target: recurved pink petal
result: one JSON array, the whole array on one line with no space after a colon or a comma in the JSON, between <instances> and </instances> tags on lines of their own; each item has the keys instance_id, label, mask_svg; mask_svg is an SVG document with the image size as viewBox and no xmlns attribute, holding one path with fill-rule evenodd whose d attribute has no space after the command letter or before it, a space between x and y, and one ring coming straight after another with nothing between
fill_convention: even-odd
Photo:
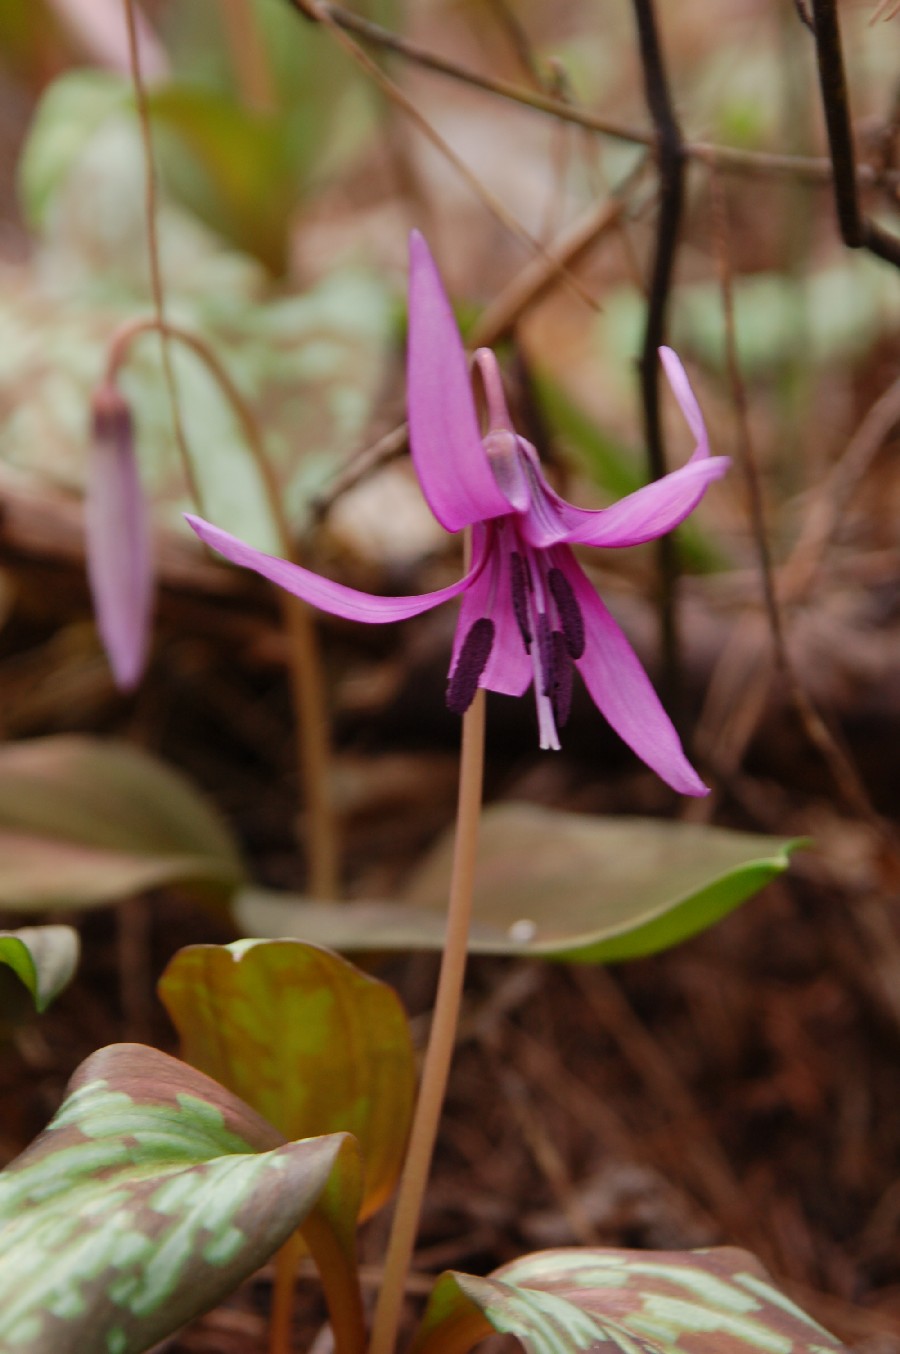
<instances>
[{"instance_id":1,"label":"recurved pink petal","mask_svg":"<svg viewBox=\"0 0 900 1354\"><path fill-rule=\"evenodd\" d=\"M695 449L689 461L681 468L645 486L605 509L590 511L567 503L546 486L545 492L553 507L542 514L531 512L524 521L524 530L531 544L542 546L558 541L606 547L623 547L641 544L665 534L680 524L698 505L710 483L722 476L731 464L727 457L710 457L708 438L702 414L681 362L670 348L660 348L659 353L670 385L696 441Z\"/></svg>"},{"instance_id":2,"label":"recurved pink petal","mask_svg":"<svg viewBox=\"0 0 900 1354\"><path fill-rule=\"evenodd\" d=\"M411 454L424 494L435 517L451 533L477 521L486 520L510 512L510 506L497 485L483 447L472 392L469 367L456 323L436 266L422 235L414 231L410 239L409 326L407 374L407 401Z\"/></svg>"},{"instance_id":3,"label":"recurved pink petal","mask_svg":"<svg viewBox=\"0 0 900 1354\"><path fill-rule=\"evenodd\" d=\"M443 589L418 596L382 596L365 593L325 578L303 567L255 549L227 532L196 516L185 514L186 520L201 540L235 564L250 569L315 607L349 620L378 624L403 620L427 611L467 590L475 582L484 562L479 559L464 577Z\"/></svg>"},{"instance_id":4,"label":"recurved pink petal","mask_svg":"<svg viewBox=\"0 0 900 1354\"><path fill-rule=\"evenodd\" d=\"M679 737L664 710L641 664L621 630L572 556L562 550L556 558L573 588L584 619L586 640L584 653L576 663L593 701L615 731L657 775L679 793L703 797L708 791L685 756Z\"/></svg>"},{"instance_id":5,"label":"recurved pink petal","mask_svg":"<svg viewBox=\"0 0 900 1354\"><path fill-rule=\"evenodd\" d=\"M89 466L85 510L87 571L98 629L117 685L124 690L133 689L142 676L147 656L153 598L153 571L148 514L140 483L130 410L120 393L113 386L104 386L96 393L93 403L93 443Z\"/></svg>"}]
</instances>

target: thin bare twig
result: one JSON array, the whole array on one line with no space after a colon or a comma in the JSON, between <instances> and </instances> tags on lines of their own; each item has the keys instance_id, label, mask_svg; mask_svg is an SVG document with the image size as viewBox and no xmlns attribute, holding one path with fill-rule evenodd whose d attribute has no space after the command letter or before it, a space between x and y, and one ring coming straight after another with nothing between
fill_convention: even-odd
<instances>
[{"instance_id":1,"label":"thin bare twig","mask_svg":"<svg viewBox=\"0 0 900 1354\"><path fill-rule=\"evenodd\" d=\"M900 240L866 217L860 205L854 146L837 11L835 0L811 0L814 24L813 28L823 105L833 170L834 198L842 240L849 248L863 248L900 269Z\"/></svg>"},{"instance_id":2,"label":"thin bare twig","mask_svg":"<svg viewBox=\"0 0 900 1354\"><path fill-rule=\"evenodd\" d=\"M291 0L305 15L315 19L331 32L335 40L386 95L402 109L423 134L444 156L496 220L528 248L540 255L545 255L543 246L507 209L501 200L486 188L461 156L457 154L404 92L368 55L362 47L331 17L330 8L320 0ZM560 268L560 279L592 309L599 309L597 302L570 273Z\"/></svg>"},{"instance_id":3,"label":"thin bare twig","mask_svg":"<svg viewBox=\"0 0 900 1354\"><path fill-rule=\"evenodd\" d=\"M286 0L300 15L315 22L327 14L334 24L358 36L371 45L394 53L415 64L493 95L627 143L652 147L655 141L654 132L608 118L541 91L527 88L474 71L408 40L338 5L320 2L313 7L305 0ZM692 140L684 145L685 154L730 173L790 177L812 184L829 183L832 177L832 163L827 157L809 157L758 152ZM857 175L861 185L870 186L882 181L871 166L858 166Z\"/></svg>"},{"instance_id":4,"label":"thin bare twig","mask_svg":"<svg viewBox=\"0 0 900 1354\"><path fill-rule=\"evenodd\" d=\"M782 608L775 587L758 478L747 416L746 397L740 372L736 346L731 278L727 255L727 225L721 200L716 193L716 182L713 178L713 204L719 215L715 234L725 317L727 363L738 416L738 446L749 493L754 540L757 548L766 611L776 662L785 682L790 700L802 730L829 770L837 788L848 806L871 825L890 852L896 856L898 848L893 832L876 811L853 760L824 720L799 677L788 646Z\"/></svg>"},{"instance_id":5,"label":"thin bare twig","mask_svg":"<svg viewBox=\"0 0 900 1354\"><path fill-rule=\"evenodd\" d=\"M654 259L639 368L650 478L657 480L666 474L666 460L660 408L658 348L664 343L667 312L684 200L685 159L684 144L672 102L653 0L633 0L646 98L656 132L656 148L660 187ZM659 571L661 639L664 684L676 714L679 703L680 669L676 595L679 570L676 539L669 533L661 537L656 545Z\"/></svg>"}]
</instances>

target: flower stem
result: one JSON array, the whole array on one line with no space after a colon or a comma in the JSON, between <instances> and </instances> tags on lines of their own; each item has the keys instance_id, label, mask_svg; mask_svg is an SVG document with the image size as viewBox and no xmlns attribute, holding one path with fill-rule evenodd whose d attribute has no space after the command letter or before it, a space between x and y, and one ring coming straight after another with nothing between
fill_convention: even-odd
<instances>
[{"instance_id":1,"label":"flower stem","mask_svg":"<svg viewBox=\"0 0 900 1354\"><path fill-rule=\"evenodd\" d=\"M485 710L484 690L479 690L463 721L457 823L449 901L447 931L432 1022L406 1160L400 1184L384 1268L384 1276L374 1316L369 1354L393 1354L411 1258L455 1041L465 971L473 891L475 861L482 793Z\"/></svg>"},{"instance_id":2,"label":"flower stem","mask_svg":"<svg viewBox=\"0 0 900 1354\"><path fill-rule=\"evenodd\" d=\"M315 625L310 610L295 598L282 594L282 611L288 645L288 661L297 745L297 766L308 821L307 842L309 890L318 900L336 899L339 891L338 834L328 789L330 753L329 728L323 672ZM167 342L176 341L189 348L208 370L233 411L258 471L283 556L294 557L294 542L281 500L280 488L267 455L257 419L220 360L200 336L153 315L136 319L121 327L112 340L107 360L106 381L114 384L132 342L146 332L158 332Z\"/></svg>"}]
</instances>

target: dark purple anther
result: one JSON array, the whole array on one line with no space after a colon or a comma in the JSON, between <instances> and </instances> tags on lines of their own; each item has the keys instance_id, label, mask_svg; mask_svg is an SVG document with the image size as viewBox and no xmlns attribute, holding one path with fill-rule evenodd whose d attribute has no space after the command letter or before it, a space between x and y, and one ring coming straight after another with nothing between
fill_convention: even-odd
<instances>
[{"instance_id":1,"label":"dark purple anther","mask_svg":"<svg viewBox=\"0 0 900 1354\"><path fill-rule=\"evenodd\" d=\"M510 556L510 566L512 601L515 616L526 650L529 652L533 637L528 622L528 595L530 584L526 562L518 551L513 551Z\"/></svg>"},{"instance_id":2,"label":"dark purple anther","mask_svg":"<svg viewBox=\"0 0 900 1354\"><path fill-rule=\"evenodd\" d=\"M552 567L548 574L548 584L556 604L562 631L569 655L575 660L581 658L585 650L585 630L583 616L571 585L563 572L558 567Z\"/></svg>"},{"instance_id":3,"label":"dark purple anther","mask_svg":"<svg viewBox=\"0 0 900 1354\"><path fill-rule=\"evenodd\" d=\"M480 618L473 624L461 646L457 661L448 683L446 702L451 712L462 715L467 711L475 697L480 679L489 660L495 637L495 626L493 621L487 618Z\"/></svg>"},{"instance_id":4,"label":"dark purple anther","mask_svg":"<svg viewBox=\"0 0 900 1354\"><path fill-rule=\"evenodd\" d=\"M550 646L549 695L557 728L564 727L569 717L571 706L574 674L575 670L567 640L561 631L554 631L550 637Z\"/></svg>"}]
</instances>

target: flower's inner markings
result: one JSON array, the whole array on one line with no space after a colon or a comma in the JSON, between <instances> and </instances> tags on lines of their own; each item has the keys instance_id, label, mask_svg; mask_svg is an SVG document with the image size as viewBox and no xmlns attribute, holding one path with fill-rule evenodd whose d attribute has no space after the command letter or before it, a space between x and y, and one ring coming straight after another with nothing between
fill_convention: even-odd
<instances>
[{"instance_id":1,"label":"flower's inner markings","mask_svg":"<svg viewBox=\"0 0 900 1354\"><path fill-rule=\"evenodd\" d=\"M495 623L488 618L483 617L475 621L465 638L447 688L446 703L451 712L460 715L464 714L474 700L480 680L491 654L495 635Z\"/></svg>"},{"instance_id":2,"label":"flower's inner markings","mask_svg":"<svg viewBox=\"0 0 900 1354\"><path fill-rule=\"evenodd\" d=\"M573 660L581 659L585 650L585 630L583 616L570 583L562 571L556 567L551 567L548 574L548 586L556 604L562 631L568 652Z\"/></svg>"},{"instance_id":3,"label":"flower's inner markings","mask_svg":"<svg viewBox=\"0 0 900 1354\"><path fill-rule=\"evenodd\" d=\"M520 551L512 551L510 557L510 569L513 611L527 652L529 652L533 637L529 624L529 607L528 594L532 590L527 565Z\"/></svg>"}]
</instances>

